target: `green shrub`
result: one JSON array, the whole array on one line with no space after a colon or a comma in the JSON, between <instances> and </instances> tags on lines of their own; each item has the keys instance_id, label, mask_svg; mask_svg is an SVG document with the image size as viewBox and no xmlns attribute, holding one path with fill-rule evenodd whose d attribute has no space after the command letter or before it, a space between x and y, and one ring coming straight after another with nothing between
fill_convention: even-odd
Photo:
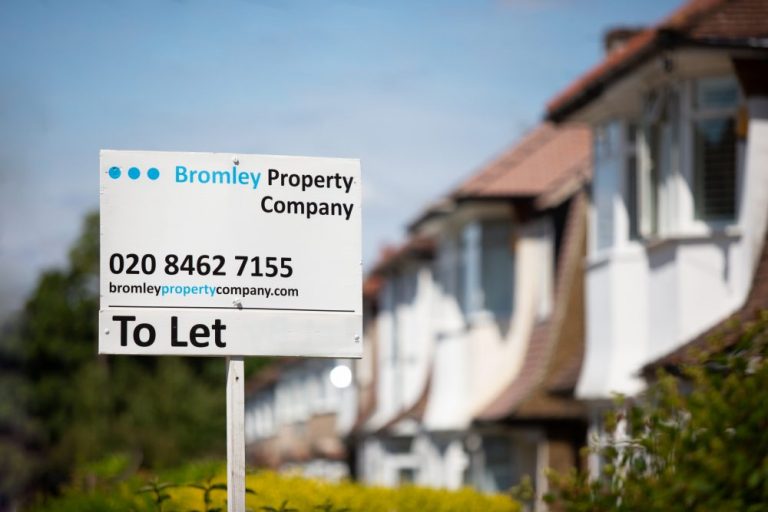
<instances>
[{"instance_id":1,"label":"green shrub","mask_svg":"<svg viewBox=\"0 0 768 512\"><path fill-rule=\"evenodd\" d=\"M584 472L575 471L565 475L552 475L552 492L549 499L558 510L577 512L608 511L768 511L768 314L764 310L754 322L729 327L739 336L739 343L726 349L719 348L718 338L712 339L713 347L700 355L699 361L681 369L681 377L661 373L641 401L620 403L616 411L608 415L605 422L608 439L599 449L603 464L601 477L593 480Z\"/></svg>"}]
</instances>

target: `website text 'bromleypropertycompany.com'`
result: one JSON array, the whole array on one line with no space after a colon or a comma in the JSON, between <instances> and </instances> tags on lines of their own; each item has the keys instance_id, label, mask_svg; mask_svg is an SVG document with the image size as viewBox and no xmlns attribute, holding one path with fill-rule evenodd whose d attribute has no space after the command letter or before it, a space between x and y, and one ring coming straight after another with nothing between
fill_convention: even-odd
<instances>
[{"instance_id":1,"label":"website text 'bromleypropertycompany.com'","mask_svg":"<svg viewBox=\"0 0 768 512\"><path fill-rule=\"evenodd\" d=\"M249 296L272 297L298 297L299 293L298 288L265 287L229 286L221 286L208 284L200 285L157 285L145 283L128 285L124 284L115 284L109 281L109 293L138 294L151 295L160 297L171 296L203 296L214 297L218 295L230 295L241 297Z\"/></svg>"}]
</instances>

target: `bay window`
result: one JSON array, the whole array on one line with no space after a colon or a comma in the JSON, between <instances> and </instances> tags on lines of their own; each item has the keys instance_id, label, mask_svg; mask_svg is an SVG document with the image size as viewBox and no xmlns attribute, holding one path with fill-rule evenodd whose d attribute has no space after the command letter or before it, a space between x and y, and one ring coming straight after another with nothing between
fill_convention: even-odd
<instances>
[{"instance_id":1,"label":"bay window","mask_svg":"<svg viewBox=\"0 0 768 512\"><path fill-rule=\"evenodd\" d=\"M651 239L684 232L698 222L734 221L737 209L737 112L741 101L737 81L732 77L716 77L659 86L645 96L642 112L638 119L625 122L625 135L623 199L628 219L626 240ZM598 249L611 239L603 231L614 226L605 223L610 214L598 211L597 237ZM596 207L606 209L611 205L599 192L601 176L600 152L596 151L595 181L598 186ZM683 200L689 193L691 201Z\"/></svg>"}]
</instances>

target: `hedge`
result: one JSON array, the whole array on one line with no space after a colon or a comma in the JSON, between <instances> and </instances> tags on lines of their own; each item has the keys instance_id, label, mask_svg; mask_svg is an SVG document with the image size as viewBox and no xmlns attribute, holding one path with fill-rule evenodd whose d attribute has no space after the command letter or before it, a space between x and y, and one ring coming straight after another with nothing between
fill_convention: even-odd
<instances>
[{"instance_id":1,"label":"hedge","mask_svg":"<svg viewBox=\"0 0 768 512\"><path fill-rule=\"evenodd\" d=\"M444 512L519 512L522 507L508 495L488 495L469 488L452 491L406 485L396 489L362 485L348 481L333 483L296 476L289 476L266 471L247 475L246 507L255 512L302 512L306 511L337 512L421 512L425 511ZM119 483L92 485L90 489L83 483L70 486L58 497L39 500L30 510L37 512L99 512L107 510L146 512L203 512L226 511L226 485L220 471L217 477L184 482L185 472L181 471L163 481L156 479L148 480L135 477Z\"/></svg>"}]
</instances>

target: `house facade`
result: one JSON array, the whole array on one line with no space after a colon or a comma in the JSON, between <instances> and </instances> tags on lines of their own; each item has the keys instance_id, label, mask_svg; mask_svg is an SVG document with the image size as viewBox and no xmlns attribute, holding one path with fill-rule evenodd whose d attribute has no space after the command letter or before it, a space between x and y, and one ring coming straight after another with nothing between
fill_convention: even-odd
<instances>
[{"instance_id":1,"label":"house facade","mask_svg":"<svg viewBox=\"0 0 768 512\"><path fill-rule=\"evenodd\" d=\"M763 249L768 218L768 3L755 0L692 0L655 26L634 35L548 104L548 119L559 122L581 121L593 127L594 171L591 193L586 266L586 353L575 394L590 407L592 433L599 437L601 411L610 404L613 393L638 394L644 387L641 371L648 364L682 347L745 305ZM592 467L597 471L600 461L593 456Z\"/></svg>"},{"instance_id":2,"label":"house facade","mask_svg":"<svg viewBox=\"0 0 768 512\"><path fill-rule=\"evenodd\" d=\"M424 212L410 227L410 239L400 249L390 252L371 272L381 281L376 324L376 406L360 426L357 437L357 472L361 480L378 485L396 485L406 482L452 489L468 484L489 492L505 492L528 474L540 496L546 489L544 469L553 465L573 466L585 437L584 411L571 397L581 361L583 338L577 312L582 300L578 289L586 221L586 202L583 192L591 171L589 131L579 126L560 127L545 123Z\"/></svg>"},{"instance_id":3,"label":"house facade","mask_svg":"<svg viewBox=\"0 0 768 512\"><path fill-rule=\"evenodd\" d=\"M353 477L356 473L356 436L361 426L372 413L376 405L376 383L378 379L377 356L377 341L378 303L382 282L377 276L371 275L363 282L363 357L358 360L286 358L276 359L245 384L245 435L247 463L252 466L297 473L333 481ZM335 382L331 373L345 368L349 369L352 376L351 382Z\"/></svg>"},{"instance_id":4,"label":"house facade","mask_svg":"<svg viewBox=\"0 0 768 512\"><path fill-rule=\"evenodd\" d=\"M547 122L534 130L443 198L431 205L412 223L406 243L385 252L364 282L364 357L357 361L280 359L246 385L246 456L252 465L334 479L352 476L371 484L393 486L408 482L453 490L467 484L488 492L505 492L529 476L536 492L535 506L540 507L546 488L546 468L564 469L578 464L578 451L585 443L587 421L584 408L573 397L584 349L582 264L586 239L587 187L591 172L590 130L578 125L557 127ZM330 372L340 363L352 367L353 385L341 390L331 385Z\"/></svg>"},{"instance_id":5,"label":"house facade","mask_svg":"<svg viewBox=\"0 0 768 512\"><path fill-rule=\"evenodd\" d=\"M331 478L352 476L371 484L391 486L407 483L454 489L467 484L489 492L504 492L529 475L535 490L534 508L543 509L547 468L564 469L579 464L578 450L589 439L600 439L602 414L617 394L636 395L644 390L643 370L677 361L684 347L701 342L722 320L737 312L744 319L768 303L768 252L765 244L768 221L768 3L763 0L692 0L651 29L613 32L606 58L547 105L547 121L429 207L411 224L406 243L385 253L369 274L364 287L364 358L356 362L284 359L249 384L246 417L247 452L251 463ZM340 390L330 383L329 373L340 364L353 369L353 385ZM597 473L601 460L592 455L589 466Z\"/></svg>"},{"instance_id":6,"label":"house facade","mask_svg":"<svg viewBox=\"0 0 768 512\"><path fill-rule=\"evenodd\" d=\"M296 471L308 476L332 480L350 477L349 452L344 439L352 427L357 414L356 398L358 389L355 385L342 388L335 386L330 377L331 371L340 366L351 366L350 362L346 360L285 358L273 364L246 385L245 426L246 459L249 465L284 471Z\"/></svg>"}]
</instances>

